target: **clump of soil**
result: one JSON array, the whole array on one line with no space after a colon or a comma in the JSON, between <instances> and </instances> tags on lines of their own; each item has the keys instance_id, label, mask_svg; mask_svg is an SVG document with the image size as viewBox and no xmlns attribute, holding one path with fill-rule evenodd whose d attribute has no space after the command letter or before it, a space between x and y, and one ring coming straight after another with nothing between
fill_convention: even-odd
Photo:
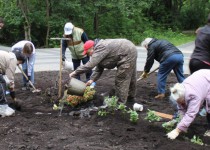
<instances>
[{"instance_id":1,"label":"clump of soil","mask_svg":"<svg viewBox=\"0 0 210 150\"><path fill-rule=\"evenodd\" d=\"M36 82L35 86L41 89L42 93L33 93L29 91L21 91L21 87L22 77L20 73L15 76L16 80L17 98L22 101L22 106L20 111L16 111L15 116L2 118L0 120L0 149L4 150L8 150L12 149L17 150L40 150L51 149L56 150L60 149L73 150L127 150L142 149L150 150L154 149L165 150L172 149L170 150L184 149L188 150L209 149L210 146L202 146L191 143L190 140L194 135L199 136L205 144L209 144L210 138L203 136L207 126L205 117L197 116L196 119L190 127L188 133L180 135L175 141L167 139L165 129L161 126L163 122L168 120L163 120L151 123L144 119L146 116L147 109L154 110L166 113L173 114L174 111L170 105L168 99L168 97L163 100L155 100L154 97L156 94L156 74L152 74L148 79L139 81L137 88L137 103L143 104L144 108L143 112L139 112L139 119L137 124L132 124L129 119L121 115L117 112L113 115L109 115L105 117L98 116L96 112L92 112L91 116L82 118L78 115L71 115L71 112L77 110L86 108L92 106L98 106L102 105L104 96L109 95L114 85L114 77L115 71L106 71L96 85L97 94L95 96L93 101L74 108L65 105L61 114L57 111L53 110L53 103L58 103L58 90L56 86L56 80L58 77L58 72L54 72L37 72L35 75ZM168 78L167 89L173 84L177 82L175 77L172 73ZM64 72L62 81L63 85L68 82L68 73ZM11 101L10 96L7 96L10 103ZM168 90L167 92L166 96L169 96Z\"/></svg>"}]
</instances>

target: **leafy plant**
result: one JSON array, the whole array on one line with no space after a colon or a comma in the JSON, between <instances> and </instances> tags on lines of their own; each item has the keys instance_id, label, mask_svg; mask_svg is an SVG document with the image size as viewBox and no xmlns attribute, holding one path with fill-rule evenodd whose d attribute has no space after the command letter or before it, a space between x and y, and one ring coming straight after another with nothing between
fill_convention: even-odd
<instances>
[{"instance_id":1,"label":"leafy plant","mask_svg":"<svg viewBox=\"0 0 210 150\"><path fill-rule=\"evenodd\" d=\"M111 98L109 97L105 97L105 100L104 101L106 105L107 105L111 112L112 111L113 112L117 107L118 106L117 103L118 99L117 96L112 96Z\"/></svg>"},{"instance_id":2,"label":"leafy plant","mask_svg":"<svg viewBox=\"0 0 210 150\"><path fill-rule=\"evenodd\" d=\"M71 95L67 95L66 98L66 104L71 106L74 107L81 103L86 102L92 100L95 93L96 92L95 89L91 88L88 86L86 88L83 96Z\"/></svg>"},{"instance_id":3,"label":"leafy plant","mask_svg":"<svg viewBox=\"0 0 210 150\"><path fill-rule=\"evenodd\" d=\"M130 121L134 123L138 123L137 122L139 118L138 116L139 116L137 112L133 110L131 110L131 109L127 112L130 113Z\"/></svg>"},{"instance_id":4,"label":"leafy plant","mask_svg":"<svg viewBox=\"0 0 210 150\"><path fill-rule=\"evenodd\" d=\"M108 112L105 110L99 110L97 114L100 116L107 116Z\"/></svg>"},{"instance_id":5,"label":"leafy plant","mask_svg":"<svg viewBox=\"0 0 210 150\"><path fill-rule=\"evenodd\" d=\"M197 136L195 134L191 140L192 143L200 145L204 145L203 141Z\"/></svg>"},{"instance_id":6,"label":"leafy plant","mask_svg":"<svg viewBox=\"0 0 210 150\"><path fill-rule=\"evenodd\" d=\"M161 117L158 116L154 113L156 112L148 109L147 116L144 118L150 122L156 121L160 121Z\"/></svg>"},{"instance_id":7,"label":"leafy plant","mask_svg":"<svg viewBox=\"0 0 210 150\"><path fill-rule=\"evenodd\" d=\"M173 130L175 125L179 122L180 122L181 118L180 116L178 117L177 118L167 122L163 123L162 126L163 127L165 128L167 132L169 132Z\"/></svg>"},{"instance_id":8,"label":"leafy plant","mask_svg":"<svg viewBox=\"0 0 210 150\"><path fill-rule=\"evenodd\" d=\"M166 129L167 132L169 132L173 130L175 125L177 122L174 118L173 120L166 122L162 124L162 127Z\"/></svg>"},{"instance_id":9,"label":"leafy plant","mask_svg":"<svg viewBox=\"0 0 210 150\"><path fill-rule=\"evenodd\" d=\"M122 103L118 105L118 109L122 111L122 113L126 113L127 112L126 107L126 105Z\"/></svg>"}]
</instances>

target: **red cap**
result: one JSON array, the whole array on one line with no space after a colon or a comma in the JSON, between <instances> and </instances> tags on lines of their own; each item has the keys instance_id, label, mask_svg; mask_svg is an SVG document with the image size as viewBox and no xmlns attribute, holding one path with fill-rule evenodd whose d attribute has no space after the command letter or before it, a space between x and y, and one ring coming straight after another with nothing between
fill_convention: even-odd
<instances>
[{"instance_id":1,"label":"red cap","mask_svg":"<svg viewBox=\"0 0 210 150\"><path fill-rule=\"evenodd\" d=\"M83 55L86 55L87 52L90 48L94 46L94 41L90 40L89 40L85 42L84 46L84 50Z\"/></svg>"}]
</instances>

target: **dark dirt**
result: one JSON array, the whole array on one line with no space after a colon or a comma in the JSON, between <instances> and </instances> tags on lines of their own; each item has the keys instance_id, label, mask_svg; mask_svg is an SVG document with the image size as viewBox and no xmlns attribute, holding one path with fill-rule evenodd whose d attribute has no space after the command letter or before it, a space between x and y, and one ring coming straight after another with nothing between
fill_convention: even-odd
<instances>
[{"instance_id":1,"label":"dark dirt","mask_svg":"<svg viewBox=\"0 0 210 150\"><path fill-rule=\"evenodd\" d=\"M137 124L134 124L129 121L129 118L121 115L117 112L113 115L109 115L105 117L98 116L96 112L92 112L90 118L87 117L81 118L77 116L68 115L73 109L66 105L60 117L58 111L53 110L53 102L57 102L57 90L48 90L48 94L46 94L47 89L55 86L55 83L58 72L36 72L36 87L41 89L42 93L32 93L29 91L21 91L21 86L22 78L21 74L17 74L16 79L17 98L23 101L21 111L16 111L15 116L10 117L0 118L0 150L44 150L48 149L57 150L138 150L151 150L155 149L164 150L170 149L171 150L187 150L210 149L210 146L201 146L190 142L190 140L195 135L199 136L205 144L210 144L210 139L203 136L207 126L205 117L197 116L196 119L190 127L188 133L180 135L175 141L167 139L165 130L161 125L165 120L151 123L143 119L146 115L147 109L173 114L173 110L169 103L167 97L163 100L156 100L153 98L156 94L156 74L152 74L147 80L138 81L137 96L137 102L144 105L144 109L143 112L139 112L139 119ZM113 88L114 82L114 76L115 71L106 71L97 83L96 87L97 93L93 101L89 104L79 106L77 109L88 107L91 103L97 106L102 102L103 98L100 94L108 92ZM176 79L172 73L168 78L167 89L176 82ZM68 79L68 73L63 73L64 79ZM7 96L9 101L11 101L10 97ZM169 96L168 91L167 92L167 96ZM189 138L187 141L185 137Z\"/></svg>"}]
</instances>

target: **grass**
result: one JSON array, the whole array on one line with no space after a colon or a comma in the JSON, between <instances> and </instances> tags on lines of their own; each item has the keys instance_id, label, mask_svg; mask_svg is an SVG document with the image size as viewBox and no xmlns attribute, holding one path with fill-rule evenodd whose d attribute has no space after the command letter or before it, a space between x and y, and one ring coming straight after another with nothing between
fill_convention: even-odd
<instances>
[{"instance_id":1,"label":"grass","mask_svg":"<svg viewBox=\"0 0 210 150\"><path fill-rule=\"evenodd\" d=\"M172 31L170 28L167 30L147 30L143 33L144 35L144 37L151 37L159 39L165 39L169 41L175 45L176 46L178 46L195 40L195 36L194 32L190 32L184 33L176 31L177 32Z\"/></svg>"}]
</instances>

